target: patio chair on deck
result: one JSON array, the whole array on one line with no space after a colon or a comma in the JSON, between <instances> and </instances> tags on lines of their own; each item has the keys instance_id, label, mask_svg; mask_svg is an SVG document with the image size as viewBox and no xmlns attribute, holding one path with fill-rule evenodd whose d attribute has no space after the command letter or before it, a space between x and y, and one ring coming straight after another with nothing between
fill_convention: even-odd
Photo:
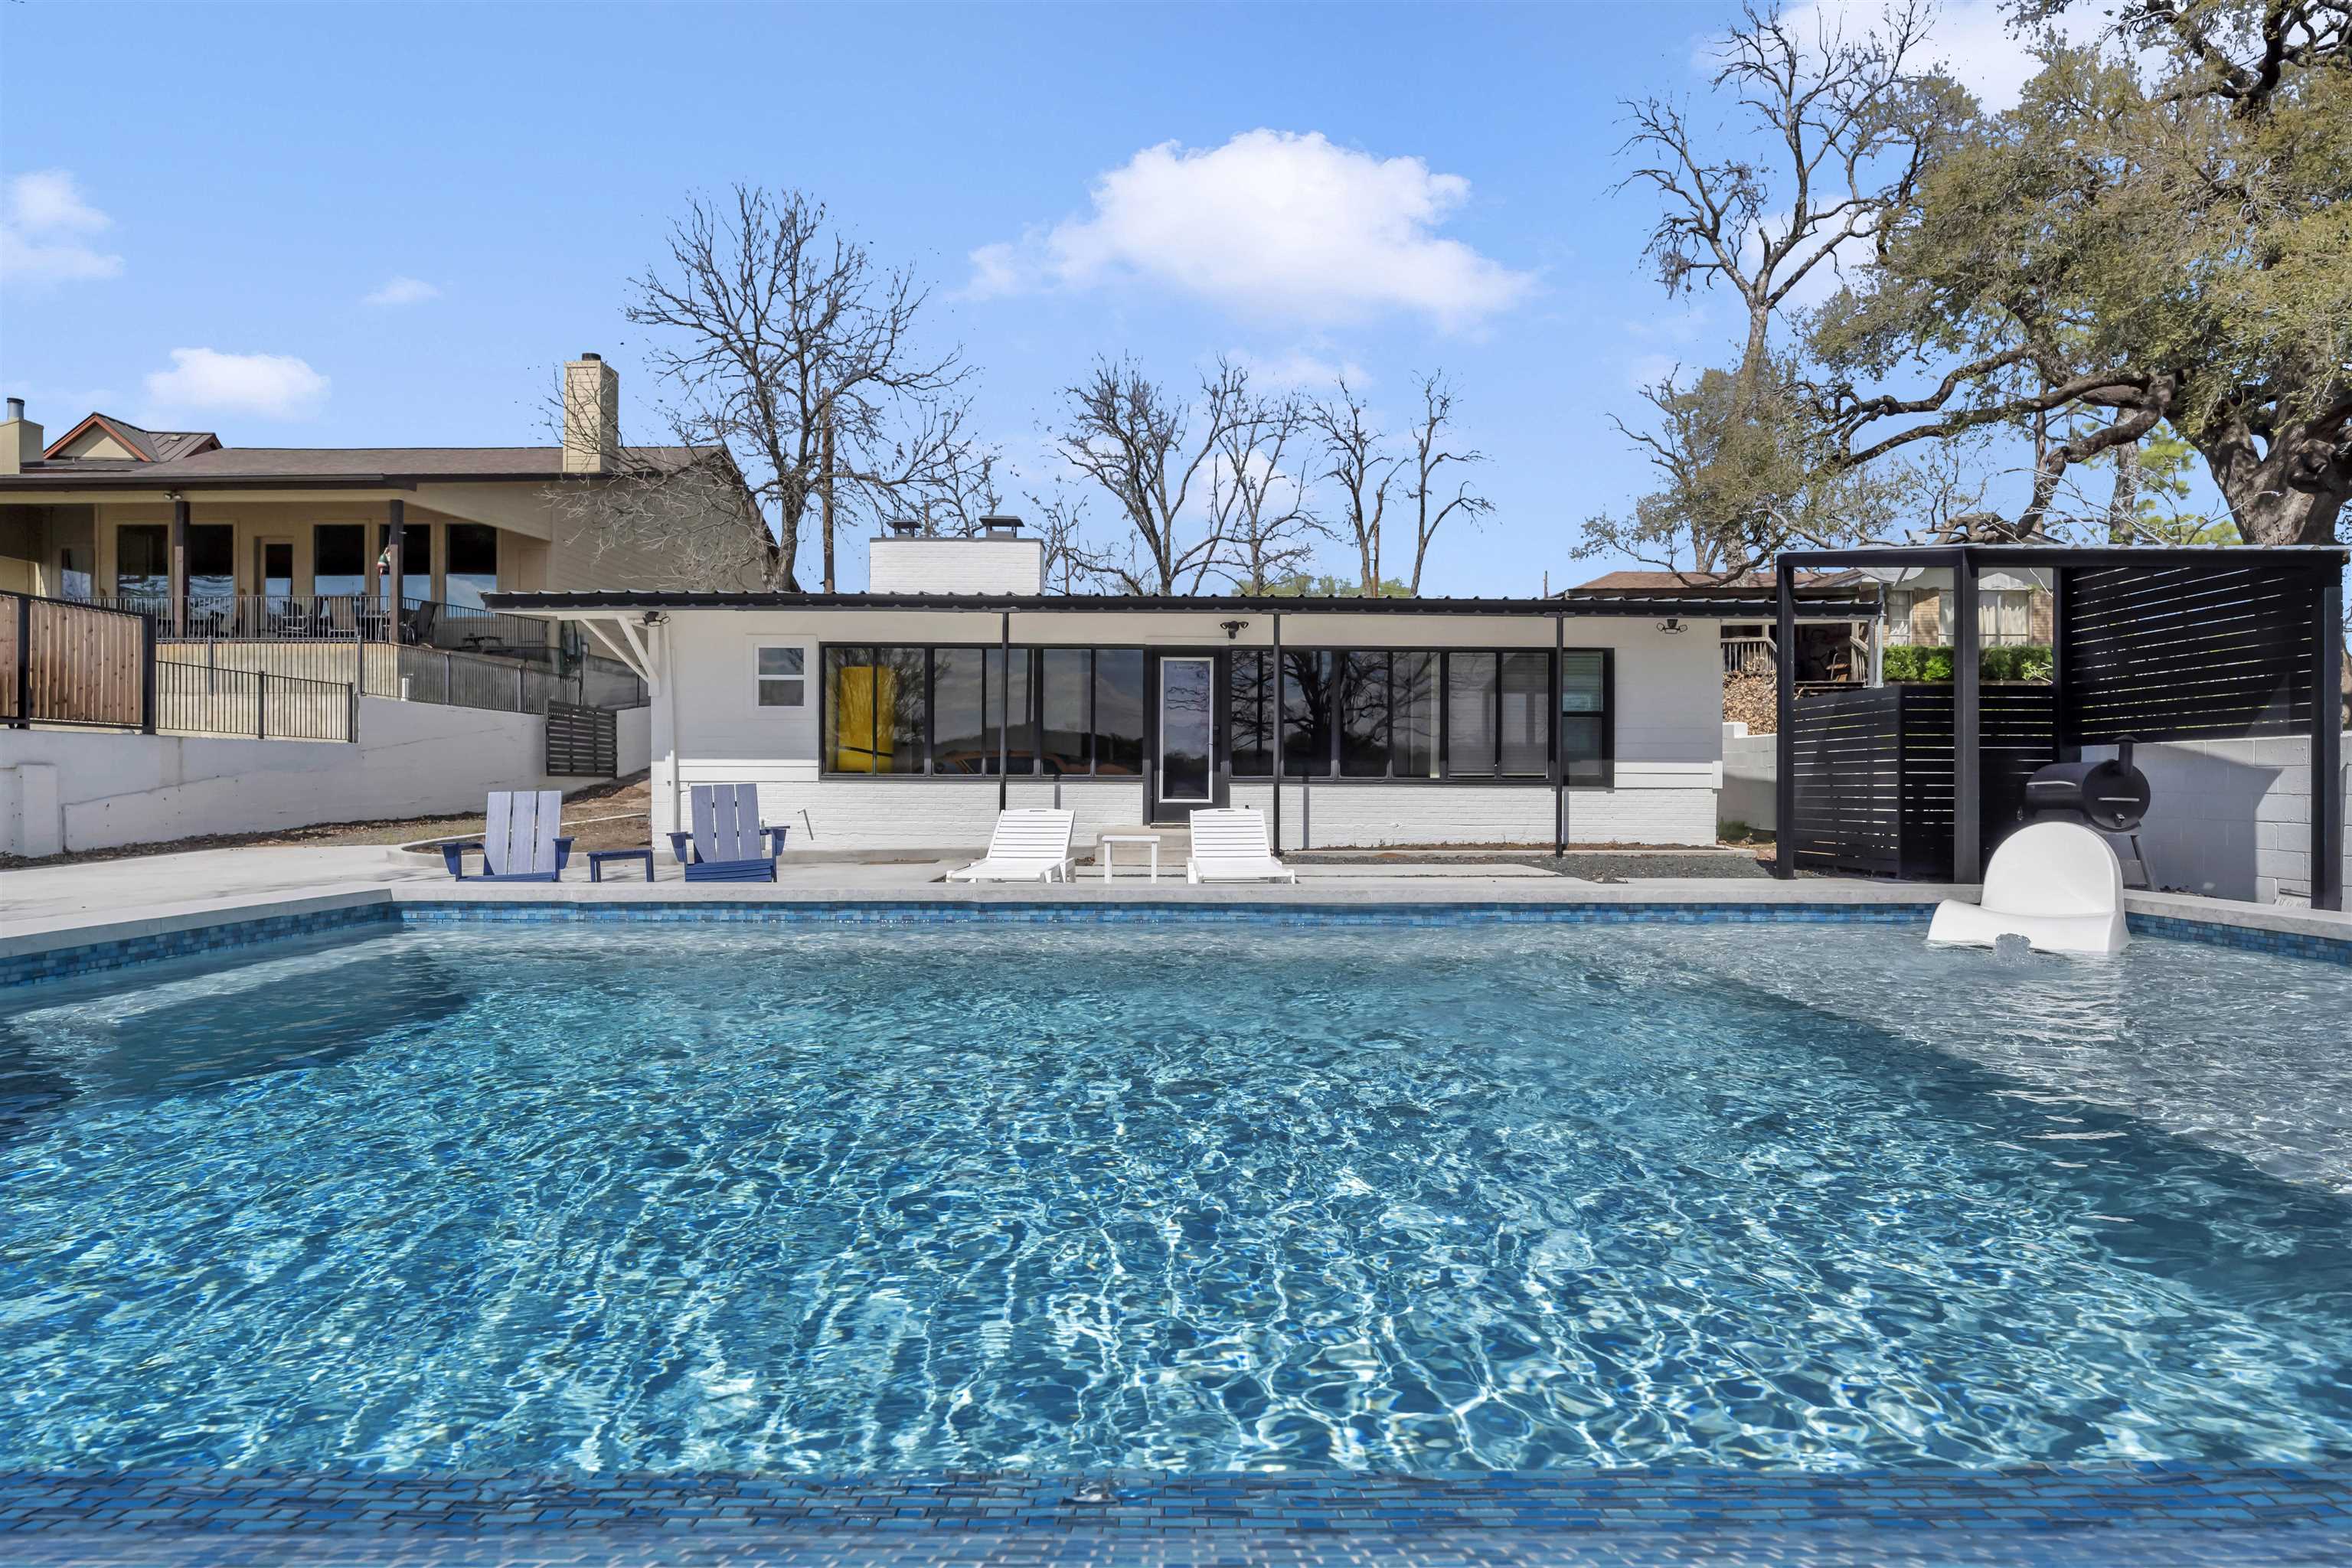
<instances>
[{"instance_id":1,"label":"patio chair on deck","mask_svg":"<svg viewBox=\"0 0 2352 1568\"><path fill-rule=\"evenodd\" d=\"M1019 809L1000 812L984 858L947 875L948 881L1035 881L1070 880L1073 863L1070 848L1076 814L1072 810Z\"/></svg>"},{"instance_id":2,"label":"patio chair on deck","mask_svg":"<svg viewBox=\"0 0 2352 1568\"><path fill-rule=\"evenodd\" d=\"M693 785L690 792L690 830L672 831L668 837L687 881L776 880L776 862L789 833L788 826L767 827L760 822L756 784Z\"/></svg>"},{"instance_id":3,"label":"patio chair on deck","mask_svg":"<svg viewBox=\"0 0 2352 1568\"><path fill-rule=\"evenodd\" d=\"M1192 854L1186 871L1188 883L1260 880L1297 882L1296 873L1272 853L1265 815L1255 808L1195 810L1191 814Z\"/></svg>"},{"instance_id":4,"label":"patio chair on deck","mask_svg":"<svg viewBox=\"0 0 2352 1568\"><path fill-rule=\"evenodd\" d=\"M560 791L492 793L488 797L484 839L440 846L450 875L459 880L557 882L567 863L574 839L559 836L562 798ZM468 849L482 853L485 870L470 878L463 871L463 855Z\"/></svg>"}]
</instances>

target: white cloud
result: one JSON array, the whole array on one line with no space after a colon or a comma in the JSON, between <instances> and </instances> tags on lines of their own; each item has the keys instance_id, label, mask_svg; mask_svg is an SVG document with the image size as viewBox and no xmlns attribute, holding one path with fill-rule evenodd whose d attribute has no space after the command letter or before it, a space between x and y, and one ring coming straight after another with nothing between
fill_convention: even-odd
<instances>
[{"instance_id":1,"label":"white cloud","mask_svg":"<svg viewBox=\"0 0 2352 1568\"><path fill-rule=\"evenodd\" d=\"M2001 111L2016 107L2023 87L2042 68L2030 50L2027 38L2010 32L2004 0L1944 0L1934 11L1920 60L1940 63L1953 78L1970 89L1988 110ZM1824 26L1853 37L1881 24L1885 0L1801 0L1785 15L1795 37L1813 38ZM2060 34L2077 45L2091 43L2104 28L2105 14L2060 17L2055 25Z\"/></svg>"},{"instance_id":2,"label":"white cloud","mask_svg":"<svg viewBox=\"0 0 2352 1568\"><path fill-rule=\"evenodd\" d=\"M1265 356L1236 349L1227 356L1234 363L1247 371L1254 384L1268 390L1292 390L1305 388L1328 388L1342 379L1360 391L1372 384L1375 378L1361 365L1351 360L1332 361L1304 349L1294 349L1279 355Z\"/></svg>"},{"instance_id":3,"label":"white cloud","mask_svg":"<svg viewBox=\"0 0 2352 1568\"><path fill-rule=\"evenodd\" d=\"M171 351L173 368L150 374L145 379L146 396L158 407L175 411L248 413L280 418L302 418L316 414L327 398L331 381L299 358L283 355L224 353L208 348L181 348Z\"/></svg>"},{"instance_id":4,"label":"white cloud","mask_svg":"<svg viewBox=\"0 0 2352 1568\"><path fill-rule=\"evenodd\" d=\"M969 294L981 297L1041 287L1084 288L1122 279L1145 279L1245 310L1318 321L1352 321L1397 310L1423 313L1446 328L1470 327L1518 302L1534 287L1532 274L1512 270L1434 230L1469 200L1470 184L1462 175L1433 173L1419 157L1381 158L1335 145L1319 133L1300 134L1259 129L1213 149L1187 149L1173 141L1146 149L1094 182L1091 214L972 251Z\"/></svg>"},{"instance_id":5,"label":"white cloud","mask_svg":"<svg viewBox=\"0 0 2352 1568\"><path fill-rule=\"evenodd\" d=\"M120 276L123 269L122 257L96 249L81 238L110 227L110 218L83 200L73 174L61 169L21 174L7 182L4 213L0 213L0 277L16 283L40 284L101 279Z\"/></svg>"},{"instance_id":6,"label":"white cloud","mask_svg":"<svg viewBox=\"0 0 2352 1568\"><path fill-rule=\"evenodd\" d=\"M432 283L404 275L392 278L381 287L364 296L362 302L369 306L384 307L404 306L428 301L440 296L441 290Z\"/></svg>"}]
</instances>

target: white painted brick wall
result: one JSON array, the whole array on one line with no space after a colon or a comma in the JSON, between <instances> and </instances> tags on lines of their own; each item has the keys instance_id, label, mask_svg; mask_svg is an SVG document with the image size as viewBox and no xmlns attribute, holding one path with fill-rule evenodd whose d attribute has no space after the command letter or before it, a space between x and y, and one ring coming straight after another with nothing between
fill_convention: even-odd
<instances>
[{"instance_id":1,"label":"white painted brick wall","mask_svg":"<svg viewBox=\"0 0 2352 1568\"><path fill-rule=\"evenodd\" d=\"M1283 786L1282 848L1376 847L1391 845L1508 844L1547 847L1554 841L1553 791L1545 786L1378 784L1313 786L1290 782ZM1633 783L1611 791L1570 791L1567 810L1570 842L1711 846L1716 840L1717 790L1710 782L1675 784ZM1232 789L1232 805L1269 811L1272 793L1269 784L1236 783ZM1708 780L1703 769L1683 777Z\"/></svg>"},{"instance_id":2,"label":"white painted brick wall","mask_svg":"<svg viewBox=\"0 0 2352 1568\"><path fill-rule=\"evenodd\" d=\"M817 778L795 770L740 764L710 765L689 763L680 771L684 784L748 782L759 784L762 821L793 828L789 848L824 850L929 849L976 852L987 843L998 809L998 786L990 779ZM1073 843L1090 851L1098 834L1142 823L1143 799L1139 780L1063 780L1057 804L1076 814ZM1053 781L1015 779L1007 786L1007 805L1016 808L1055 806L1058 798Z\"/></svg>"},{"instance_id":3,"label":"white painted brick wall","mask_svg":"<svg viewBox=\"0 0 2352 1568\"><path fill-rule=\"evenodd\" d=\"M869 592L904 594L982 594L1035 595L1043 592L1044 542L1036 538L994 539L973 538L881 538L869 544Z\"/></svg>"}]
</instances>

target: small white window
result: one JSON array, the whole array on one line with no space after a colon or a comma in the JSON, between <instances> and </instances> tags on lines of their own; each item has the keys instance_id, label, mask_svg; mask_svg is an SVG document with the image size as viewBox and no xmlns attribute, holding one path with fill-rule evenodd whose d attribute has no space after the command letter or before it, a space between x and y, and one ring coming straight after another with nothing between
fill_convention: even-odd
<instances>
[{"instance_id":1,"label":"small white window","mask_svg":"<svg viewBox=\"0 0 2352 1568\"><path fill-rule=\"evenodd\" d=\"M760 647L757 651L757 669L758 706L763 709L775 708L795 709L805 707L805 653L801 647Z\"/></svg>"}]
</instances>

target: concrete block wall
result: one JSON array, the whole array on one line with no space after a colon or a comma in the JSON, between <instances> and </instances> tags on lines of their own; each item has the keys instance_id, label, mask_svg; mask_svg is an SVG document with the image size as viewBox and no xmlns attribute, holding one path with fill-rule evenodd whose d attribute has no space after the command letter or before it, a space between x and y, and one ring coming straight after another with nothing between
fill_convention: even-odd
<instances>
[{"instance_id":1,"label":"concrete block wall","mask_svg":"<svg viewBox=\"0 0 2352 1568\"><path fill-rule=\"evenodd\" d=\"M2149 780L2153 805L2139 835L2154 882L2164 888L2262 903L2306 903L2310 897L2310 827L2312 806L2309 741L2272 737L2257 740L2152 743L2136 747L2136 763ZM2084 756L2093 760L2114 756L2113 747L2085 747ZM2347 852L2347 872L2352 876L2352 851Z\"/></svg>"},{"instance_id":2,"label":"concrete block wall","mask_svg":"<svg viewBox=\"0 0 2352 1568\"><path fill-rule=\"evenodd\" d=\"M1722 822L1742 822L1754 828L1776 830L1777 794L1777 735L1750 735L1747 723L1725 722L1723 729L1723 789L1718 809Z\"/></svg>"},{"instance_id":3,"label":"concrete block wall","mask_svg":"<svg viewBox=\"0 0 2352 1568\"><path fill-rule=\"evenodd\" d=\"M577 788L593 781L545 775L542 717L368 698L361 700L359 743L257 741L39 730L7 732L0 781L0 853L36 855L315 825L478 810L490 790ZM639 708L620 714L619 762L624 773L647 766L650 710Z\"/></svg>"}]
</instances>

